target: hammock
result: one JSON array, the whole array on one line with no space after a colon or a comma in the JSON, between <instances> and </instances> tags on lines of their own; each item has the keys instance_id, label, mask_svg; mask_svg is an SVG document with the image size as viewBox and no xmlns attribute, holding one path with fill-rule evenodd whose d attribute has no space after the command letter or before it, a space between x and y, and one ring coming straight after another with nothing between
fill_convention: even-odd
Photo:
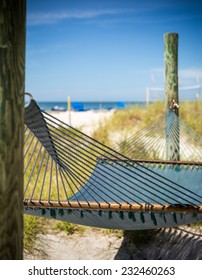
<instances>
[{"instance_id":1,"label":"hammock","mask_svg":"<svg viewBox=\"0 0 202 280\"><path fill-rule=\"evenodd\" d=\"M41 216L89 226L117 229L126 229L130 230L155 228L194 223L202 220L202 164L198 162L165 160L134 160L129 156L119 152L99 142L78 130L60 121L46 112L42 112L35 101L32 99L25 109L25 138L24 161L24 213L32 215ZM167 151L170 150L176 154L180 143L172 140L175 130L179 135L179 118L171 110L164 118L171 120L166 132L167 142ZM132 148L143 146L139 145L144 138L139 137L139 140L129 139ZM197 143L201 144L201 138L197 137ZM152 138L156 136L152 128L153 133ZM198 149L196 154L200 154ZM140 131L139 135L143 135Z\"/></svg>"},{"instance_id":2,"label":"hammock","mask_svg":"<svg viewBox=\"0 0 202 280\"><path fill-rule=\"evenodd\" d=\"M131 158L144 158L152 160L154 159L165 160L169 160L191 162L195 163L198 162L202 162L202 137L199 135L192 129L188 126L171 110L169 112L163 115L158 119L146 126L145 128L131 136L127 139L118 144L115 149L127 156Z\"/></svg>"}]
</instances>

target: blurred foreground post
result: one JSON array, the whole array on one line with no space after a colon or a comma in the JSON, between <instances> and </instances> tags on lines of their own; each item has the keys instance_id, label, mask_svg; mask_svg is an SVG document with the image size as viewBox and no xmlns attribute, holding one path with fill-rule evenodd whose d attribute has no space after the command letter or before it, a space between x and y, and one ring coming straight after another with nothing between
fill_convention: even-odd
<instances>
[{"instance_id":1,"label":"blurred foreground post","mask_svg":"<svg viewBox=\"0 0 202 280\"><path fill-rule=\"evenodd\" d=\"M25 64L25 40L26 18L26 0L1 0L0 3L0 259L23 259L23 149L24 127L24 96Z\"/></svg>"}]
</instances>

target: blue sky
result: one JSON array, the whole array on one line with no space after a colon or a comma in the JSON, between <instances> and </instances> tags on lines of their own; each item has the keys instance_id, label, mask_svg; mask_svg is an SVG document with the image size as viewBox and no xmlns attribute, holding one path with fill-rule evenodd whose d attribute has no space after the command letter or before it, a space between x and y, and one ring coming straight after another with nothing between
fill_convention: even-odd
<instances>
[{"instance_id":1,"label":"blue sky","mask_svg":"<svg viewBox=\"0 0 202 280\"><path fill-rule=\"evenodd\" d=\"M27 0L26 64L26 91L31 92L37 101L66 101L68 95L74 101L145 101L146 87L164 87L164 33L173 32L179 33L179 81L181 86L187 86L202 83L202 2L198 0L176 0L163 1L149 0Z\"/></svg>"}]
</instances>

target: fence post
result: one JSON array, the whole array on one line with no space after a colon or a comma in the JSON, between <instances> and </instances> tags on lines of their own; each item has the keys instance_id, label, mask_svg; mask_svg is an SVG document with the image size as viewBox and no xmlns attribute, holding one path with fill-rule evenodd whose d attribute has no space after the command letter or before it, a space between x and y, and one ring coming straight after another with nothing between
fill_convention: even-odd
<instances>
[{"instance_id":1,"label":"fence post","mask_svg":"<svg viewBox=\"0 0 202 280\"><path fill-rule=\"evenodd\" d=\"M148 86L146 89L146 108L148 108L150 103L150 89Z\"/></svg>"},{"instance_id":2,"label":"fence post","mask_svg":"<svg viewBox=\"0 0 202 280\"><path fill-rule=\"evenodd\" d=\"M178 118L174 118L174 114L168 112L171 110L178 116L179 114L179 109L178 86L178 33L168 33L164 35L164 51L165 73L165 102L167 117L166 122L166 160L180 160L180 155L179 151L180 147L179 138L179 122ZM173 126L175 120L175 129Z\"/></svg>"},{"instance_id":3,"label":"fence post","mask_svg":"<svg viewBox=\"0 0 202 280\"><path fill-rule=\"evenodd\" d=\"M1 0L0 3L0 259L14 260L23 258L23 149L24 127L24 101L25 59L25 40L26 18L26 0Z\"/></svg>"}]
</instances>

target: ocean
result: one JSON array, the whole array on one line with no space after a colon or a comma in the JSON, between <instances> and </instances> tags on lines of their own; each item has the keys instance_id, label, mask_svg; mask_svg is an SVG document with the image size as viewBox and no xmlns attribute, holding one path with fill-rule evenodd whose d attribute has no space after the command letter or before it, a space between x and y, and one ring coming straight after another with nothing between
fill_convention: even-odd
<instances>
[{"instance_id":1,"label":"ocean","mask_svg":"<svg viewBox=\"0 0 202 280\"><path fill-rule=\"evenodd\" d=\"M119 101L121 102L71 102L71 109L75 111L79 111L98 110L105 110L118 109L122 109L134 107L138 107L145 108L146 104L145 102L123 102ZM49 110L58 111L66 111L67 109L67 102L38 102L38 104L41 110L46 111L51 111Z\"/></svg>"}]
</instances>

